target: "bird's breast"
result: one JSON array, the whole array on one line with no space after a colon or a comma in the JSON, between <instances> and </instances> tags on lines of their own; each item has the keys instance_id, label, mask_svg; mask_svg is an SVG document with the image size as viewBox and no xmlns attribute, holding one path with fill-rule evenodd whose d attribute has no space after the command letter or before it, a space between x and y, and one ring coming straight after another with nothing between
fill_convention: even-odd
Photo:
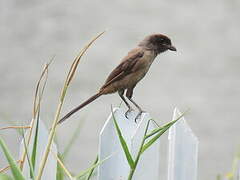
<instances>
[{"instance_id":1,"label":"bird's breast","mask_svg":"<svg viewBox=\"0 0 240 180\"><path fill-rule=\"evenodd\" d=\"M145 51L144 55L139 61L137 66L135 67L137 68L141 71L144 76L148 71L151 65L156 57L156 53L155 55L154 51Z\"/></svg>"},{"instance_id":2,"label":"bird's breast","mask_svg":"<svg viewBox=\"0 0 240 180\"><path fill-rule=\"evenodd\" d=\"M129 83L136 84L138 82L145 76L149 69L152 63L156 57L156 54L152 51L146 51L144 54L144 55L139 61L136 65L133 73L129 75L128 79L131 79L131 82Z\"/></svg>"}]
</instances>

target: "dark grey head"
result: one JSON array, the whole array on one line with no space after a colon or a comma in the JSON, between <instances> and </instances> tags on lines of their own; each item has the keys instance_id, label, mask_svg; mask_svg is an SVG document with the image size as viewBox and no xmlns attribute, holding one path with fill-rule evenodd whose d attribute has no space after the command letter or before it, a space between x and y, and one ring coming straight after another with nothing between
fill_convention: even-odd
<instances>
[{"instance_id":1,"label":"dark grey head","mask_svg":"<svg viewBox=\"0 0 240 180\"><path fill-rule=\"evenodd\" d=\"M176 51L176 49L172 44L170 39L166 36L162 34L154 34L147 36L144 40L139 43L139 46L143 47L147 49L155 50L157 54L161 53L168 50L175 51Z\"/></svg>"}]
</instances>

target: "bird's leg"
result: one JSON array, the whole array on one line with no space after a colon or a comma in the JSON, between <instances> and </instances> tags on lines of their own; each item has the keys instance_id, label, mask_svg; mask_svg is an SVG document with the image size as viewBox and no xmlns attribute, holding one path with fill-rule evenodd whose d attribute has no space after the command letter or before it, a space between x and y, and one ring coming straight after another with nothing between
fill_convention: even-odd
<instances>
[{"instance_id":1,"label":"bird's leg","mask_svg":"<svg viewBox=\"0 0 240 180\"><path fill-rule=\"evenodd\" d=\"M130 113L134 110L130 107L126 112L125 115L126 118L128 118Z\"/></svg>"},{"instance_id":2,"label":"bird's leg","mask_svg":"<svg viewBox=\"0 0 240 180\"><path fill-rule=\"evenodd\" d=\"M146 112L145 111L141 109L141 107L137 104L135 104L137 103L132 100L134 99L128 99L138 108L139 112L136 117L135 120L136 123L137 119L139 119L141 117L142 113Z\"/></svg>"},{"instance_id":3,"label":"bird's leg","mask_svg":"<svg viewBox=\"0 0 240 180\"><path fill-rule=\"evenodd\" d=\"M127 112L125 113L125 117L128 118L128 114L133 110L132 108L124 97L124 90L119 90L118 93L121 98L127 106L128 108Z\"/></svg>"},{"instance_id":4,"label":"bird's leg","mask_svg":"<svg viewBox=\"0 0 240 180\"><path fill-rule=\"evenodd\" d=\"M139 111L139 112L136 117L135 119L135 123L139 117L140 118L142 113L146 111L143 111L139 105L134 101L133 101L132 97L133 93L133 90L135 86L133 87L128 89L126 95L127 98L136 106Z\"/></svg>"}]
</instances>

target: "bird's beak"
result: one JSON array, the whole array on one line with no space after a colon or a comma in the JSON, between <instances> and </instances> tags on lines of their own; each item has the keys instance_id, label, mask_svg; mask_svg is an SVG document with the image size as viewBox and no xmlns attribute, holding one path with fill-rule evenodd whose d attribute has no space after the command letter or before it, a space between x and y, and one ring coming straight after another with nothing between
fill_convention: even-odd
<instances>
[{"instance_id":1,"label":"bird's beak","mask_svg":"<svg viewBox=\"0 0 240 180\"><path fill-rule=\"evenodd\" d=\"M177 50L174 46L170 45L169 44L168 49L172 51L177 51Z\"/></svg>"}]
</instances>

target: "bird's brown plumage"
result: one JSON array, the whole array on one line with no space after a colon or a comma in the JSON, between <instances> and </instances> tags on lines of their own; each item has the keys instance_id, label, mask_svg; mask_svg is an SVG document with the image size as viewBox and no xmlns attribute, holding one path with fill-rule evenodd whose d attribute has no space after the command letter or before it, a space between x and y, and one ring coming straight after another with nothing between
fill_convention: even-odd
<instances>
[{"instance_id":1,"label":"bird's brown plumage","mask_svg":"<svg viewBox=\"0 0 240 180\"><path fill-rule=\"evenodd\" d=\"M133 83L133 81L129 82L126 81L127 77L130 77L132 73L134 73L136 69L137 64L138 64L140 59L144 56L144 51L141 49L143 48L136 48L129 52L128 54L122 61L110 74L105 82L105 84L101 87L100 92L102 94L106 94L113 93L119 90L120 89L125 89L130 85L128 84Z\"/></svg>"},{"instance_id":2,"label":"bird's brown plumage","mask_svg":"<svg viewBox=\"0 0 240 180\"><path fill-rule=\"evenodd\" d=\"M139 109L140 113L142 110L132 99L133 90L138 82L143 78L148 71L151 65L155 58L158 54L168 50L176 51L176 47L172 46L171 41L167 36L160 34L152 34L154 35L147 36L144 40L139 43L138 47L130 51L125 58L123 58L121 62L110 74L104 84L100 89L99 92L91 97L86 101L71 111L62 118L59 122L60 123L67 119L73 114L102 95L107 94L118 92L120 96L129 108L129 112L132 109L124 97L124 91L127 90L126 97Z\"/></svg>"}]
</instances>

